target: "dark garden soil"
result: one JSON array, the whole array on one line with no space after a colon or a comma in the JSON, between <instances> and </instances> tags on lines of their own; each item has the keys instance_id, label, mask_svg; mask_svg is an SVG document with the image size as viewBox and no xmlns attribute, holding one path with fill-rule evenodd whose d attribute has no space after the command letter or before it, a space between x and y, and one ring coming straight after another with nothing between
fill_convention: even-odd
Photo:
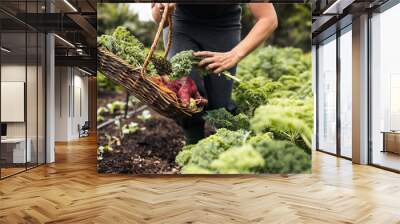
<instances>
[{"instance_id":1,"label":"dark garden soil","mask_svg":"<svg viewBox=\"0 0 400 224\"><path fill-rule=\"evenodd\" d=\"M150 119L143 121L137 118L138 113L129 118L122 118L120 121L122 125L134 122L138 123L141 129L131 134L124 135L119 145L114 144L111 151L104 152L101 160L98 160L97 170L101 173L115 173L138 174L176 174L180 173L180 168L175 162L175 158L185 144L182 129L172 120L164 117L148 108L152 115ZM112 121L112 123L100 129L97 133L98 145L101 146L107 145L107 139L106 135L113 136L120 136L120 129ZM125 93L111 92L103 92L99 98L98 102L98 106L104 106L116 100L124 101L126 96ZM119 111L113 115L105 115L105 121L122 115L123 111ZM207 124L205 132L206 136L213 134L215 130ZM138 108L143 104L139 103L129 108L129 112Z\"/></svg>"},{"instance_id":2,"label":"dark garden soil","mask_svg":"<svg viewBox=\"0 0 400 224\"><path fill-rule=\"evenodd\" d=\"M115 101L120 101L125 102L126 100L126 92L124 91L106 91L100 92L99 90L97 100L97 107L107 107L107 104L111 103ZM111 119L115 117L115 115L123 115L124 113L123 109L122 111L115 111L117 112L113 115L107 114L103 115L103 116L105 120ZM131 106L129 109L129 111L133 109ZM136 106L137 108L137 105L134 105L134 107Z\"/></svg>"},{"instance_id":3,"label":"dark garden soil","mask_svg":"<svg viewBox=\"0 0 400 224\"><path fill-rule=\"evenodd\" d=\"M113 101L119 100L120 101L125 101L126 97L126 94L124 90L123 92L117 91L104 91L100 92L100 91L98 92L97 103L98 107L102 106L106 106L108 102L109 103Z\"/></svg>"},{"instance_id":4,"label":"dark garden soil","mask_svg":"<svg viewBox=\"0 0 400 224\"><path fill-rule=\"evenodd\" d=\"M103 159L98 162L98 171L101 173L117 173L140 174L170 174L179 173L180 168L175 162L175 158L184 145L184 137L181 129L174 121L160 116L152 112L153 116L152 118L144 122L139 121L135 118L126 119L123 123L129 123L133 121L138 123L146 129L140 130L132 134L125 135L120 146L115 146L111 152L107 152L103 154ZM107 141L104 135L105 133L110 134L116 132L115 125L109 125L98 133L98 141L100 145L104 145Z\"/></svg>"}]
</instances>

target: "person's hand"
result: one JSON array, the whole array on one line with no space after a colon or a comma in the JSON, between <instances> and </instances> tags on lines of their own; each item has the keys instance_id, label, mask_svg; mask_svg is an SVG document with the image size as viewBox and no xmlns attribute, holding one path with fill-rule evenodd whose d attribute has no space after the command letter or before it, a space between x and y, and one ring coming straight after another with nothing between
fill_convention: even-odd
<instances>
[{"instance_id":1,"label":"person's hand","mask_svg":"<svg viewBox=\"0 0 400 224\"><path fill-rule=\"evenodd\" d=\"M162 15L165 8L168 8L168 14L170 14L175 10L176 4L177 3L154 3L156 4L155 7L157 7L159 9L160 15Z\"/></svg>"},{"instance_id":2,"label":"person's hand","mask_svg":"<svg viewBox=\"0 0 400 224\"><path fill-rule=\"evenodd\" d=\"M200 57L205 57L199 62L198 66L205 66L206 69L213 72L217 74L229 69L237 65L243 57L237 51L233 50L226 52L217 52L203 51L195 52L194 55Z\"/></svg>"}]
</instances>

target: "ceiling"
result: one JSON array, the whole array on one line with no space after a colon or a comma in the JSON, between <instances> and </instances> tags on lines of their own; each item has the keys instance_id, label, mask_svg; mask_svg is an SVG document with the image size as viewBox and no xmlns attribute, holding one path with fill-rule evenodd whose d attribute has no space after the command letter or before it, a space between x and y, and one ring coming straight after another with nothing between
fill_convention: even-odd
<instances>
[{"instance_id":1,"label":"ceiling","mask_svg":"<svg viewBox=\"0 0 400 224\"><path fill-rule=\"evenodd\" d=\"M28 44L26 49L29 55L34 54L37 49L33 44L29 43L31 38L29 32L40 33L49 32L57 34L55 42L56 65L64 65L62 64L77 66L86 65L82 67L95 73L96 67L96 39L97 35L96 31L97 23L96 0L0 0L0 26L3 36L2 46L5 46L13 51L7 54L11 58L27 55L25 51L25 35L20 34L26 32Z\"/></svg>"},{"instance_id":2,"label":"ceiling","mask_svg":"<svg viewBox=\"0 0 400 224\"><path fill-rule=\"evenodd\" d=\"M329 36L336 32L337 29L340 29L347 25L351 23L352 18L359 16L359 15L375 9L388 1L389 0L312 0L312 29L313 43L316 43Z\"/></svg>"}]
</instances>

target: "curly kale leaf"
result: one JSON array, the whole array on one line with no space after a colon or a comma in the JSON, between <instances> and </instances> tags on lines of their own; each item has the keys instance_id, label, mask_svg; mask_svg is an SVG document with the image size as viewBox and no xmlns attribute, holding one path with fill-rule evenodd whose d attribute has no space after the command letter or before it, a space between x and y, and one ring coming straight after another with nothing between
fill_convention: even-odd
<instances>
[{"instance_id":1,"label":"curly kale leaf","mask_svg":"<svg viewBox=\"0 0 400 224\"><path fill-rule=\"evenodd\" d=\"M112 35L103 35L98 38L98 45L103 47L115 54L124 60L131 65L135 67L139 67L143 65L146 57L147 53L142 43L125 28L126 27L118 26L114 31ZM153 75L157 73L152 63L149 63L147 70L147 75Z\"/></svg>"},{"instance_id":2,"label":"curly kale leaf","mask_svg":"<svg viewBox=\"0 0 400 224\"><path fill-rule=\"evenodd\" d=\"M301 49L286 47L288 48L283 48L268 46L269 47L260 48L255 51L242 60L238 67L237 77L244 79L248 79L256 77L264 77L275 81L279 79L282 75L293 75L295 76L311 69L311 62L309 54L304 54Z\"/></svg>"},{"instance_id":3,"label":"curly kale leaf","mask_svg":"<svg viewBox=\"0 0 400 224\"><path fill-rule=\"evenodd\" d=\"M172 65L172 72L170 76L170 78L174 80L190 74L193 65L196 57L193 55L194 51L192 50L188 50L186 51L182 51L176 54L172 57L170 61Z\"/></svg>"},{"instance_id":4,"label":"curly kale leaf","mask_svg":"<svg viewBox=\"0 0 400 224\"><path fill-rule=\"evenodd\" d=\"M194 145L187 145L183 147L182 152L181 150L177 156L176 156L175 160L178 165L183 166L187 165L190 161L190 160L192 153L192 149Z\"/></svg>"},{"instance_id":5,"label":"curly kale leaf","mask_svg":"<svg viewBox=\"0 0 400 224\"><path fill-rule=\"evenodd\" d=\"M170 77L173 80L181 78L181 77L189 75L192 69L193 69L193 65L197 65L201 60L202 58L194 56L194 51L192 50L185 50L187 51L182 51L178 53L171 58L172 70ZM232 75L227 71L224 71L217 75L224 75L227 79L231 79L239 82L242 81L238 78ZM210 72L205 69L206 68L196 66L200 75L205 76L211 74Z\"/></svg>"},{"instance_id":6,"label":"curly kale leaf","mask_svg":"<svg viewBox=\"0 0 400 224\"><path fill-rule=\"evenodd\" d=\"M272 132L275 139L286 140L290 141L296 144L310 154L311 147L312 127L312 104L301 102L303 101L287 100L281 99L272 102L270 104L262 106L256 109L254 116L251 120L251 129L257 133Z\"/></svg>"},{"instance_id":7,"label":"curly kale leaf","mask_svg":"<svg viewBox=\"0 0 400 224\"><path fill-rule=\"evenodd\" d=\"M220 108L215 110L207 111L207 114L203 118L217 129L221 128L225 128L229 130L235 131L241 129L245 130L249 130L250 126L249 117L246 115L241 113L235 116L233 115L224 108Z\"/></svg>"},{"instance_id":8,"label":"curly kale leaf","mask_svg":"<svg viewBox=\"0 0 400 224\"><path fill-rule=\"evenodd\" d=\"M215 173L215 172L209 169L201 167L197 165L193 164L188 164L190 165L185 166L181 169L181 173L186 174L211 174Z\"/></svg>"},{"instance_id":9,"label":"curly kale leaf","mask_svg":"<svg viewBox=\"0 0 400 224\"><path fill-rule=\"evenodd\" d=\"M311 156L306 153L296 145L290 142L286 141L277 141L263 141L258 144L254 147L262 156L265 162L264 166L261 168L256 168L255 172L260 173L286 173L300 173L309 172L311 169Z\"/></svg>"},{"instance_id":10,"label":"curly kale leaf","mask_svg":"<svg viewBox=\"0 0 400 224\"><path fill-rule=\"evenodd\" d=\"M264 133L258 134L256 135L251 137L247 142L248 144L255 145L260 143L261 142L265 141L269 141L273 140L273 133L271 132L266 132L268 133Z\"/></svg>"},{"instance_id":11,"label":"curly kale leaf","mask_svg":"<svg viewBox=\"0 0 400 224\"><path fill-rule=\"evenodd\" d=\"M281 84L281 87L276 91L272 94L273 99L274 98L283 98L300 99L304 99L309 98L313 96L312 87L311 71L306 71L304 72L299 74L293 75L284 75L279 78L277 82Z\"/></svg>"},{"instance_id":12,"label":"curly kale leaf","mask_svg":"<svg viewBox=\"0 0 400 224\"><path fill-rule=\"evenodd\" d=\"M274 92L276 90L280 87L279 83L271 81L263 77L258 77L235 84L233 94L233 99L237 107L238 112L248 114L246 115L252 116L254 110L261 105L267 104L271 96Z\"/></svg>"},{"instance_id":13,"label":"curly kale leaf","mask_svg":"<svg viewBox=\"0 0 400 224\"><path fill-rule=\"evenodd\" d=\"M257 169L261 169L266 164L261 154L250 145L244 145L239 147L234 147L220 154L218 158L211 163L211 168L217 171L217 173L226 174L235 174L254 173Z\"/></svg>"},{"instance_id":14,"label":"curly kale leaf","mask_svg":"<svg viewBox=\"0 0 400 224\"><path fill-rule=\"evenodd\" d=\"M153 55L151 59L151 61L155 68L157 72L157 74L162 75L167 75L172 73L172 66L170 62L163 57L157 55Z\"/></svg>"},{"instance_id":15,"label":"curly kale leaf","mask_svg":"<svg viewBox=\"0 0 400 224\"><path fill-rule=\"evenodd\" d=\"M190 149L184 150L179 153L176 160L177 164L188 166L195 165L204 169L211 169L210 165L213 160L217 159L220 154L230 148L234 146L239 146L245 142L249 134L249 132L242 130L236 131L232 131L225 129L218 129L216 134L210 136L200 141L196 145L186 146L191 148ZM191 154L188 160L189 155L189 151Z\"/></svg>"}]
</instances>

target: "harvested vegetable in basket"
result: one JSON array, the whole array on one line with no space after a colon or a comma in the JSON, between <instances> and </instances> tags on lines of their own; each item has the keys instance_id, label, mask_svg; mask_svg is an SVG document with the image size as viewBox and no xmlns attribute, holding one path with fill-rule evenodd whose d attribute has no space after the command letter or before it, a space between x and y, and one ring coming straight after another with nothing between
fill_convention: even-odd
<instances>
[{"instance_id":1,"label":"harvested vegetable in basket","mask_svg":"<svg viewBox=\"0 0 400 224\"><path fill-rule=\"evenodd\" d=\"M198 91L196 84L194 82L190 77L186 76L176 80L170 80L168 76L165 75L161 77L151 77L152 81L160 85L164 85L167 88L175 93L180 100L183 106L187 107L187 106L193 109L195 109L198 107L202 107L206 105L207 104L207 100L206 99L202 97Z\"/></svg>"},{"instance_id":2,"label":"harvested vegetable in basket","mask_svg":"<svg viewBox=\"0 0 400 224\"><path fill-rule=\"evenodd\" d=\"M192 50L185 50L187 51L182 51L178 53L171 58L172 70L172 72L170 76L171 79L178 79L184 76L187 76L191 71L193 65L197 65L202 59L201 57L194 56L194 51ZM232 75L227 71L225 71L221 73L223 75L227 78L240 82L240 79ZM204 76L209 74L211 73L204 68L199 67L199 71L200 75Z\"/></svg>"},{"instance_id":3,"label":"harvested vegetable in basket","mask_svg":"<svg viewBox=\"0 0 400 224\"><path fill-rule=\"evenodd\" d=\"M109 51L113 53L121 58L133 66L137 67L141 66L144 62L147 53L142 43L125 28L120 26L115 29L112 35L103 35L99 37L97 42L99 46L106 48ZM158 73L151 62L147 68L147 74L152 75Z\"/></svg>"}]
</instances>

